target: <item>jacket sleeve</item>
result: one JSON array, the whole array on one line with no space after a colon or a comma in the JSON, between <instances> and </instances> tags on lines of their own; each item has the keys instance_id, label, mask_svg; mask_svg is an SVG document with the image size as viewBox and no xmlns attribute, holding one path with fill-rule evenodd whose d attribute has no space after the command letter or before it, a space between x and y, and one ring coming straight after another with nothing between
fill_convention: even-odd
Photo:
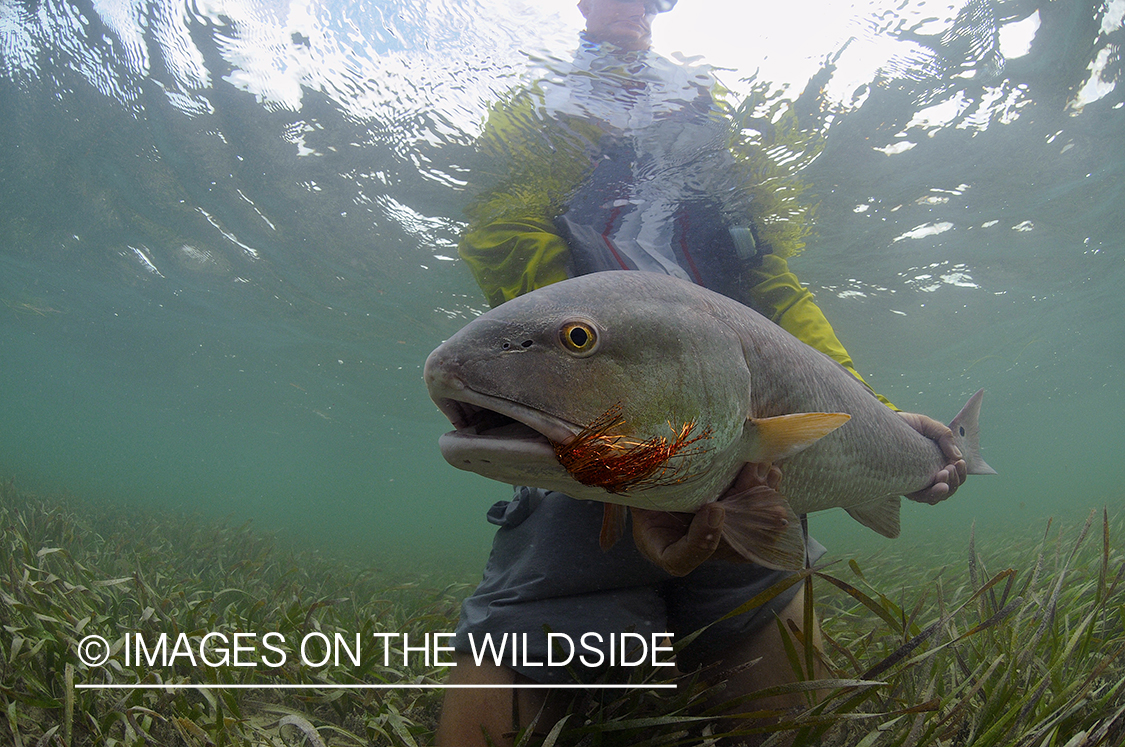
<instances>
[{"instance_id":1,"label":"jacket sleeve","mask_svg":"<svg viewBox=\"0 0 1125 747\"><path fill-rule=\"evenodd\" d=\"M834 359L866 386L871 389L856 370L851 358L821 310L816 304L812 294L789 269L785 259L772 254L765 254L759 264L745 273L747 299L742 300L788 332L807 344ZM887 406L897 411L897 407L884 397L875 393L876 397Z\"/></svg>"},{"instance_id":2,"label":"jacket sleeve","mask_svg":"<svg viewBox=\"0 0 1125 747\"><path fill-rule=\"evenodd\" d=\"M530 291L568 278L569 249L565 241L555 233L553 225L548 221L531 217L513 217L494 221L480 227L471 227L463 236L459 246L459 253L469 267L492 308Z\"/></svg>"},{"instance_id":3,"label":"jacket sleeve","mask_svg":"<svg viewBox=\"0 0 1125 747\"><path fill-rule=\"evenodd\" d=\"M492 107L477 145L483 168L477 180L485 185L465 210L470 223L460 242L459 253L469 267L491 306L568 277L569 246L555 228L553 220L561 214L574 189L586 178L594 164L597 145L603 133L597 125L576 118L544 114L542 92L535 88L517 91Z\"/></svg>"}]
</instances>

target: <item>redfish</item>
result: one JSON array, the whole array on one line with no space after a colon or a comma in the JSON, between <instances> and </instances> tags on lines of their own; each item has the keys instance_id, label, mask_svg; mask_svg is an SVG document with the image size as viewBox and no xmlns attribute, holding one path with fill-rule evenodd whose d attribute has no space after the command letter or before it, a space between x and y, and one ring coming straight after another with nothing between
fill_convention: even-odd
<instances>
[{"instance_id":1,"label":"redfish","mask_svg":"<svg viewBox=\"0 0 1125 747\"><path fill-rule=\"evenodd\" d=\"M886 537L899 535L900 496L924 489L946 461L936 443L918 433L837 362L800 341L750 308L702 287L665 275L633 271L594 273L544 287L507 302L475 319L435 350L425 362L424 378L432 398L456 429L438 439L443 456L452 465L505 483L554 489L576 498L650 509L691 512L723 495L744 463L775 464L783 473L778 490L751 490L742 501L728 499L723 532L730 544L751 560L770 567L799 569L804 563L804 543L797 515L837 507ZM979 453L980 390L949 424L971 474L995 474Z\"/></svg>"}]
</instances>

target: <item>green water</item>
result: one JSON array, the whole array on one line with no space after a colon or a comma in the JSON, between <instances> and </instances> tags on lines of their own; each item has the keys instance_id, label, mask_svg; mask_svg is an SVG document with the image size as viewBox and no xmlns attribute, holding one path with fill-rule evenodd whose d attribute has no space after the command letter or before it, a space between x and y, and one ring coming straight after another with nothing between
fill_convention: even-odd
<instances>
[{"instance_id":1,"label":"green water","mask_svg":"<svg viewBox=\"0 0 1125 747\"><path fill-rule=\"evenodd\" d=\"M471 144L489 103L529 74L528 48L563 57L573 44L579 15L570 8L521 9L501 3L344 3L328 0L306 12L245 2L219 12L154 2L145 13L98 4L5 5L0 17L0 476L32 491L65 491L96 501L243 520L335 553L407 568L481 568L492 533L482 514L507 489L444 464L435 442L449 426L425 394L420 368L428 352L486 306L455 248L475 158ZM810 32L806 59L817 61L840 52L853 31L865 42L896 41L866 85L835 100L824 152L803 175L819 202L815 235L791 267L813 290L868 382L902 408L948 420L979 387L987 390L982 418L984 454L1000 476L974 479L945 505L906 505L900 542L922 547L942 539L1025 527L1052 516L1078 520L1094 507L1121 509L1125 253L1122 185L1125 174L1125 111L1120 86L1121 2L1030 4L1013 17L989 3L996 27L1036 13L1040 24L1029 49L996 69L996 57L957 58L957 33L937 48L977 77L934 71L939 55L919 55L896 19L916 11L887 3L854 9L858 25L825 42ZM836 553L887 543L837 511L811 517L812 532ZM757 59L748 51L744 67L726 74L733 90L746 90ZM926 23L935 39L953 25L956 9L943 8ZM674 13L685 26L701 23L686 0ZM793 99L804 84L799 80L770 89ZM1103 82L1083 95L1092 64ZM939 118L939 103L961 110ZM527 12L554 21L528 24Z\"/></svg>"}]
</instances>

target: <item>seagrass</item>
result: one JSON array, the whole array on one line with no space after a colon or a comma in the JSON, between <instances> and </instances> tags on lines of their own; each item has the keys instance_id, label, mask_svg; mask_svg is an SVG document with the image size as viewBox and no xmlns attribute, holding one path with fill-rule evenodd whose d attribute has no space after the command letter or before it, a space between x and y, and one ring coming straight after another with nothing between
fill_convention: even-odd
<instances>
[{"instance_id":1,"label":"seagrass","mask_svg":"<svg viewBox=\"0 0 1125 747\"><path fill-rule=\"evenodd\" d=\"M796 683L734 698L724 690L721 672L681 674L675 691L643 688L669 676L651 667L611 668L601 678L641 686L632 690L577 690L566 720L513 735L519 745L687 745L752 743L774 745L1090 747L1121 744L1125 737L1125 559L1114 540L1124 532L1121 509L1094 511L1083 526L965 538L957 554L897 547L807 570L791 578L813 600L824 631L824 650L783 626ZM386 662L381 649L371 651L360 664L311 668L293 660L278 669L224 667L201 671L206 682L231 684L424 683L434 687L420 690L82 690L75 683L199 683L201 670L178 666L86 667L75 656L76 641L93 632L117 642L126 632L165 633L277 629L296 638L309 630L423 635L451 630L470 582L443 584L399 578L308 550L299 550L243 525L87 504L73 498L32 496L0 485L0 708L0 742L16 745L423 745L432 742L446 669ZM808 705L798 713L775 713L754 706L756 699L781 692L806 692ZM809 680L810 656L820 659L828 676Z\"/></svg>"}]
</instances>

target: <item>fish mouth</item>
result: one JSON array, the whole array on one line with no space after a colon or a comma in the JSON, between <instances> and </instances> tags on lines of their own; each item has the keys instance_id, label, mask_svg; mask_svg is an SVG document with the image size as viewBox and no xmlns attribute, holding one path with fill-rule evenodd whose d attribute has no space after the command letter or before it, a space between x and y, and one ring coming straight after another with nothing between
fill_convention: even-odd
<instances>
[{"instance_id":1,"label":"fish mouth","mask_svg":"<svg viewBox=\"0 0 1125 747\"><path fill-rule=\"evenodd\" d=\"M436 391L431 390L431 396L440 411L449 419L455 429L439 437L439 447L443 456L451 465L495 479L512 482L529 477L530 473L560 475L566 474L556 456L555 445L571 443L581 427L523 404L472 390L459 381L447 381Z\"/></svg>"},{"instance_id":2,"label":"fish mouth","mask_svg":"<svg viewBox=\"0 0 1125 747\"><path fill-rule=\"evenodd\" d=\"M507 483L540 487L568 487L574 483L555 455L556 444L570 444L582 429L577 425L517 401L479 391L467 383L462 371L463 363L437 348L426 361L423 376L431 398L455 429L439 437L439 448L444 459L454 467Z\"/></svg>"}]
</instances>

